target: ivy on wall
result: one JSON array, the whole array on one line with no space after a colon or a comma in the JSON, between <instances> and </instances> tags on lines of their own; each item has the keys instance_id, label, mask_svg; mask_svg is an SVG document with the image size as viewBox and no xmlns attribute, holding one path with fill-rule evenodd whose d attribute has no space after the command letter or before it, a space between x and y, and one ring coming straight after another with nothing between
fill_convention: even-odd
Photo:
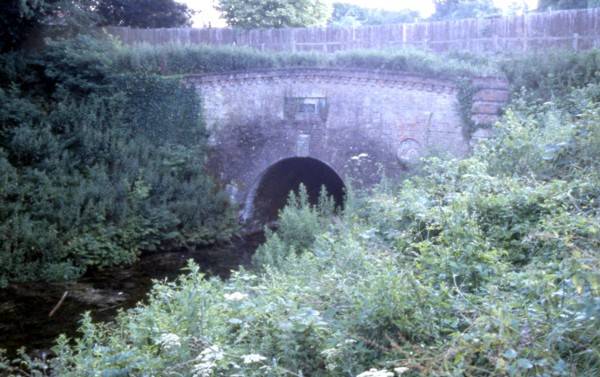
<instances>
[{"instance_id":1,"label":"ivy on wall","mask_svg":"<svg viewBox=\"0 0 600 377\"><path fill-rule=\"evenodd\" d=\"M485 127L473 121L473 112L472 112L474 101L474 97L478 90L471 79L463 77L456 80L458 88L458 105L463 127L463 134L468 141L475 131L480 128Z\"/></svg>"}]
</instances>

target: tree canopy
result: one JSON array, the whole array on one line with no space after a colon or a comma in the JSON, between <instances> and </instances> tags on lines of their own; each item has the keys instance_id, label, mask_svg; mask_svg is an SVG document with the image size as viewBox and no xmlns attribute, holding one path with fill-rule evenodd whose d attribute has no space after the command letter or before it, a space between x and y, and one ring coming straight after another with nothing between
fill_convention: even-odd
<instances>
[{"instance_id":1,"label":"tree canopy","mask_svg":"<svg viewBox=\"0 0 600 377\"><path fill-rule=\"evenodd\" d=\"M538 10L553 10L574 9L594 7L600 6L600 0L539 0L538 5Z\"/></svg>"},{"instance_id":2,"label":"tree canopy","mask_svg":"<svg viewBox=\"0 0 600 377\"><path fill-rule=\"evenodd\" d=\"M99 0L96 7L96 11L102 19L101 23L104 25L127 26L146 28L190 26L192 12L185 4L179 3L174 0Z\"/></svg>"},{"instance_id":3,"label":"tree canopy","mask_svg":"<svg viewBox=\"0 0 600 377\"><path fill-rule=\"evenodd\" d=\"M299 27L320 25L324 24L330 15L330 8L324 0L298 0L294 1L282 0L220 0L218 9L223 12L223 15L229 25L244 28L262 28Z\"/></svg>"},{"instance_id":4,"label":"tree canopy","mask_svg":"<svg viewBox=\"0 0 600 377\"><path fill-rule=\"evenodd\" d=\"M365 8L353 4L343 3L334 3L332 15L328 24L339 26L370 25L376 25L413 22L417 21L419 17L419 13L413 10L390 11L381 9Z\"/></svg>"},{"instance_id":5,"label":"tree canopy","mask_svg":"<svg viewBox=\"0 0 600 377\"><path fill-rule=\"evenodd\" d=\"M175 27L190 25L193 12L184 4L179 3L174 0L6 0L0 3L0 52L19 49L38 27L45 25L64 28L71 28L75 27L81 30L88 30L95 25L129 26L142 28Z\"/></svg>"},{"instance_id":6,"label":"tree canopy","mask_svg":"<svg viewBox=\"0 0 600 377\"><path fill-rule=\"evenodd\" d=\"M16 48L21 45L35 27L39 24L41 20L48 12L55 0L6 0L0 3L0 51L4 51Z\"/></svg>"},{"instance_id":7,"label":"tree canopy","mask_svg":"<svg viewBox=\"0 0 600 377\"><path fill-rule=\"evenodd\" d=\"M476 18L500 13L499 9L495 7L492 0L434 0L435 6L435 13L430 17L434 20L460 19L467 18Z\"/></svg>"}]
</instances>

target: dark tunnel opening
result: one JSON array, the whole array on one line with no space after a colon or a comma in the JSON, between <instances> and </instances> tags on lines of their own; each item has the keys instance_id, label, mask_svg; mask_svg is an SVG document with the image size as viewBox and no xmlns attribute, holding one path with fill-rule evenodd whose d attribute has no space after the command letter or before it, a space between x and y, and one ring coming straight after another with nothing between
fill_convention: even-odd
<instances>
[{"instance_id":1,"label":"dark tunnel opening","mask_svg":"<svg viewBox=\"0 0 600 377\"><path fill-rule=\"evenodd\" d=\"M301 182L306 187L310 203L317 204L321 187L325 187L329 195L333 197L337 207L341 208L343 204L345 189L344 183L337 173L330 167L317 159L302 157L304 158L290 158L282 160L269 167L262 176L251 199L251 210L250 219L255 222L267 223L277 219L278 211L284 207L286 203L291 190L297 192Z\"/></svg>"}]
</instances>

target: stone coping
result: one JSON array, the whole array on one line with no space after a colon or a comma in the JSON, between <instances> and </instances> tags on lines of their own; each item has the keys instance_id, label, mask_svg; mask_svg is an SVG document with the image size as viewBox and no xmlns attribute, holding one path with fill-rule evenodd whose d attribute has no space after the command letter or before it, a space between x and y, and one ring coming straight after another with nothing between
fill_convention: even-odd
<instances>
[{"instance_id":1,"label":"stone coping","mask_svg":"<svg viewBox=\"0 0 600 377\"><path fill-rule=\"evenodd\" d=\"M329 82L333 81L350 84L375 85L389 85L430 91L453 92L459 89L456 81L446 77L432 77L422 73L374 69L317 67L292 67L288 68L278 68L256 69L200 74L189 74L185 75L186 80L208 85L222 85L235 82L267 81L283 79L296 79L325 81ZM472 82L483 89L491 89L503 91L508 91L508 83L504 78L495 76L484 77L480 76L471 76Z\"/></svg>"}]
</instances>

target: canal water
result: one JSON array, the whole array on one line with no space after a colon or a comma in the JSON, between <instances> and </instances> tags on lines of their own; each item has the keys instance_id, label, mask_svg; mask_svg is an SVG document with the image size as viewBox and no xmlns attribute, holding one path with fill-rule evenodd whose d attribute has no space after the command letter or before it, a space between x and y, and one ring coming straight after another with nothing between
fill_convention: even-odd
<instances>
[{"instance_id":1,"label":"canal water","mask_svg":"<svg viewBox=\"0 0 600 377\"><path fill-rule=\"evenodd\" d=\"M164 279L173 280L179 275L189 259L193 259L207 275L227 278L231 271L250 264L253 253L264 240L262 232L234 239L228 243L192 251L160 252L142 255L139 261L130 267L114 268L89 272L76 282L56 283L36 283L12 285L5 289L0 289L0 349L8 350L8 356L13 356L19 347L26 347L27 353L40 356L48 352L54 343L55 338L62 333L71 336L76 335L82 313L90 311L93 319L97 321L109 321L114 318L118 310L132 307L144 299L151 288L153 279ZM57 305L64 296L61 304Z\"/></svg>"}]
</instances>

